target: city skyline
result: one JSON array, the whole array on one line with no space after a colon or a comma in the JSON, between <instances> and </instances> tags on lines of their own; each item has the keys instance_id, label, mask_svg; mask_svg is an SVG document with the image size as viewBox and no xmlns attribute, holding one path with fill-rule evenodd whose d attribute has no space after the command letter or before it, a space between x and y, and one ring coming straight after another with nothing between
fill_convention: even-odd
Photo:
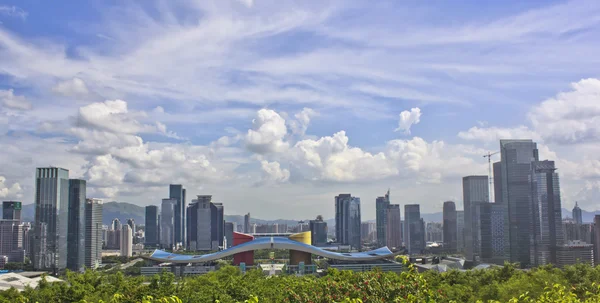
<instances>
[{"instance_id":1,"label":"city skyline","mask_svg":"<svg viewBox=\"0 0 600 303\"><path fill-rule=\"evenodd\" d=\"M369 1L258 1L218 0L191 2L147 1L100 3L93 9L83 3L56 6L24 2L0 11L0 145L7 147L0 156L0 199L34 202L35 168L53 165L69 170L71 178L86 180L89 195L107 201L124 201L143 206L161 202L154 197L170 197L162 184L184 184L189 196L207 193L226 204L231 214L251 213L258 218L275 218L284 212L298 219L315 217L310 209L323 208L322 216L333 218L330 197L349 191L362 198L363 206L369 205L388 188L398 194L397 205L420 203L422 213L440 209L446 200L462 205L461 178L467 175L487 175L489 165L483 155L498 151L498 139L532 139L538 143L539 160L553 159L561 174L562 205L570 210L578 200L581 209L600 210L600 74L600 61L595 60L600 43L600 27L593 16L600 8L597 1L487 3L484 10L476 0L461 4L387 1L376 5ZM364 206L363 218L375 218L375 208Z\"/></svg>"}]
</instances>

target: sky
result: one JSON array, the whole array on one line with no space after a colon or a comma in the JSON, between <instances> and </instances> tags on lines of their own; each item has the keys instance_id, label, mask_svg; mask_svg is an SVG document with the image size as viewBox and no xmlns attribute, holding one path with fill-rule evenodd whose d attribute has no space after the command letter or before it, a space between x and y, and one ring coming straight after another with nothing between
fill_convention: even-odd
<instances>
[{"instance_id":1,"label":"sky","mask_svg":"<svg viewBox=\"0 0 600 303\"><path fill-rule=\"evenodd\" d=\"M555 160L561 180L562 206L571 209L577 200L584 210L600 210L600 1L449 1L269 0L229 0L67 1L0 0L0 199L33 203L35 167L57 166L69 169L70 177L88 180L87 197L155 206L168 195L168 183L183 184L189 196L212 194L214 201L225 203L226 214L250 214L262 219L334 217L334 195L348 193L361 198L363 220L375 218L375 199L390 189L392 204L420 204L424 213L440 212L444 201L452 200L462 209L462 176L489 174L486 153L499 151L499 139L534 139L538 144L541 159Z\"/></svg>"}]
</instances>

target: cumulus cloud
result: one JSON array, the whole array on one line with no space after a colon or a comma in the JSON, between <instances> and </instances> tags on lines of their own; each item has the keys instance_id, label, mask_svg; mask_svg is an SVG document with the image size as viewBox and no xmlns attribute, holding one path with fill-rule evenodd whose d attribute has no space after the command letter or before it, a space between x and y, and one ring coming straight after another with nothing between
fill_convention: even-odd
<instances>
[{"instance_id":1,"label":"cumulus cloud","mask_svg":"<svg viewBox=\"0 0 600 303\"><path fill-rule=\"evenodd\" d=\"M420 108L413 108L409 111L404 111L400 113L399 118L398 127L394 130L397 131L401 131L405 134L409 135L411 133L410 128L411 130L412 125L418 124L420 122L421 112Z\"/></svg>"},{"instance_id":2,"label":"cumulus cloud","mask_svg":"<svg viewBox=\"0 0 600 303\"><path fill-rule=\"evenodd\" d=\"M57 85L52 88L52 91L59 94L70 97L81 97L90 94L86 84L82 79L76 77L71 79L59 82Z\"/></svg>"},{"instance_id":3,"label":"cumulus cloud","mask_svg":"<svg viewBox=\"0 0 600 303\"><path fill-rule=\"evenodd\" d=\"M245 142L248 149L259 154L263 154L273 152L280 152L286 149L290 145L283 140L287 133L287 129L285 121L277 112L267 109L262 109L257 112L257 116L252 122L252 129L249 129L245 137Z\"/></svg>"},{"instance_id":4,"label":"cumulus cloud","mask_svg":"<svg viewBox=\"0 0 600 303\"><path fill-rule=\"evenodd\" d=\"M283 183L288 181L290 176L290 170L282 168L279 162L269 162L263 159L261 162L262 178L260 184Z\"/></svg>"},{"instance_id":5,"label":"cumulus cloud","mask_svg":"<svg viewBox=\"0 0 600 303\"><path fill-rule=\"evenodd\" d=\"M300 112L294 115L295 119L290 121L290 128L293 133L301 136L305 134L312 117L317 115L316 111L310 108L305 108Z\"/></svg>"},{"instance_id":6,"label":"cumulus cloud","mask_svg":"<svg viewBox=\"0 0 600 303\"><path fill-rule=\"evenodd\" d=\"M0 176L0 198L18 198L22 197L22 189L19 183L16 183L16 182L9 186L6 182L6 178L4 176Z\"/></svg>"},{"instance_id":7,"label":"cumulus cloud","mask_svg":"<svg viewBox=\"0 0 600 303\"><path fill-rule=\"evenodd\" d=\"M30 110L32 107L31 103L23 96L15 95L13 89L3 90L0 89L0 99L5 107L10 109L19 110Z\"/></svg>"},{"instance_id":8,"label":"cumulus cloud","mask_svg":"<svg viewBox=\"0 0 600 303\"><path fill-rule=\"evenodd\" d=\"M462 131L458 133L458 137L465 140L478 141L489 143L498 143L500 139L526 139L541 140L541 137L535 132L525 126L520 126L513 128L485 127L479 127L475 126L466 131Z\"/></svg>"}]
</instances>

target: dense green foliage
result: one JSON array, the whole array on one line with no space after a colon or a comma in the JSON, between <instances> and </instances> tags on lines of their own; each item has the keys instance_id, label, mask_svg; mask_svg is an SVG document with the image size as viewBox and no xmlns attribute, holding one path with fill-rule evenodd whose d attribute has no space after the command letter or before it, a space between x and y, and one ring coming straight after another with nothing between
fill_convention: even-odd
<instances>
[{"instance_id":1,"label":"dense green foliage","mask_svg":"<svg viewBox=\"0 0 600 303\"><path fill-rule=\"evenodd\" d=\"M322 277L308 276L299 277L287 275L268 277L259 271L250 271L242 275L236 267L226 266L215 272L200 276L177 279L169 272L149 278L139 277L126 277L120 272L111 274L88 271L82 274L68 273L64 278L67 283L51 283L43 282L35 289L29 288L20 293L13 289L0 293L0 302L45 302L49 303L68 302L142 302L146 303L161 302L218 302L222 303L243 302L446 302L528 302L600 302L600 290L596 282L600 282L600 268L580 265L560 269L544 267L524 272L509 264L501 268L463 272L455 271L440 273L430 272L419 274L408 264L408 270L400 274L375 271L362 273L330 270Z\"/></svg>"}]
</instances>

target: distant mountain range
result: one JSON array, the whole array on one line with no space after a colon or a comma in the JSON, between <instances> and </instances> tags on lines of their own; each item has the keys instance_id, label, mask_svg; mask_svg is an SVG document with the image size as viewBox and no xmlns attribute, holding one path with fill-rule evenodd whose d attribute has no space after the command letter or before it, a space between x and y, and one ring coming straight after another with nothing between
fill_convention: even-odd
<instances>
[{"instance_id":1,"label":"distant mountain range","mask_svg":"<svg viewBox=\"0 0 600 303\"><path fill-rule=\"evenodd\" d=\"M145 220L145 209L144 207L124 202L108 202L103 204L103 224L109 225L114 218L118 218L123 224L128 218L133 218L137 224L144 224ZM266 220L255 218L251 218L251 223L262 224L286 224L291 226L298 224L298 220L281 219L273 220ZM35 213L34 204L23 205L22 214L23 221L28 221L33 222ZM437 212L435 213L423 213L422 216L425 222L443 222L443 212ZM244 216L240 215L225 215L226 222L234 222L236 225L244 223ZM590 212L582 210L583 221L589 223L593 222L593 219L596 214L600 214L600 211ZM572 210L562 208L562 218L572 217ZM335 219L325 220L329 226L335 226ZM305 221L311 220L307 218Z\"/></svg>"}]
</instances>

